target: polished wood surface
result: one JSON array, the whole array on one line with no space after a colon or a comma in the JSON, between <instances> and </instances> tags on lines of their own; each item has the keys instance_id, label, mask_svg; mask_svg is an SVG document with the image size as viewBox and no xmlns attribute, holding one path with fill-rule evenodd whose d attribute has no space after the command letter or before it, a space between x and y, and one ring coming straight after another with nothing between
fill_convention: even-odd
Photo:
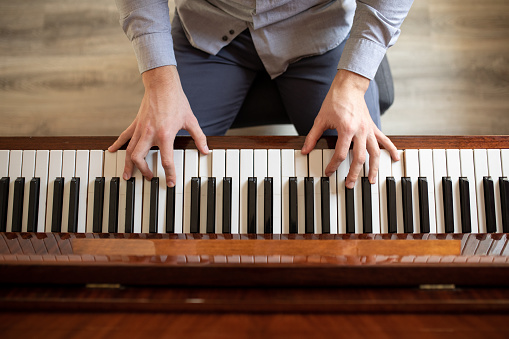
<instances>
[{"instance_id":1,"label":"polished wood surface","mask_svg":"<svg viewBox=\"0 0 509 339\"><path fill-rule=\"evenodd\" d=\"M509 135L495 135L491 136L390 136L391 141L400 149L417 149L422 148L435 149L504 148L509 148ZM87 137L0 137L0 149L15 150L72 149L77 150L82 149L87 150L94 149L105 150L115 141L116 137L105 137L89 136ZM225 136L216 137L212 136L207 138L209 149L267 149L271 148L280 149L302 149L306 137L296 136ZM189 137L177 137L174 144L175 149L196 148L193 139ZM335 148L337 137L321 137L314 148L321 149Z\"/></svg>"}]
</instances>

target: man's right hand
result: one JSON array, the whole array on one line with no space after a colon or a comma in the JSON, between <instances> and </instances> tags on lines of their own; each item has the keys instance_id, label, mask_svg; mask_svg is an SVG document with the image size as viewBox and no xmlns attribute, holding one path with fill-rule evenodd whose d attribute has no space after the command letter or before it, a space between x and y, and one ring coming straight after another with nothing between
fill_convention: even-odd
<instances>
[{"instance_id":1,"label":"man's right hand","mask_svg":"<svg viewBox=\"0 0 509 339\"><path fill-rule=\"evenodd\" d=\"M192 111L182 88L176 66L164 66L144 72L142 76L145 92L138 114L132 123L107 150L115 152L130 139L126 152L126 159L123 177L126 181L132 176L134 165L138 168L144 177L150 180L154 176L147 164L145 158L152 146L158 146L161 153L161 160L165 173L167 186L172 187L176 184L176 175L173 158L173 145L175 137L179 130L183 129L188 131L194 140L199 151L204 154L208 154L209 150L207 144L206 137L200 127L197 120Z\"/></svg>"}]
</instances>

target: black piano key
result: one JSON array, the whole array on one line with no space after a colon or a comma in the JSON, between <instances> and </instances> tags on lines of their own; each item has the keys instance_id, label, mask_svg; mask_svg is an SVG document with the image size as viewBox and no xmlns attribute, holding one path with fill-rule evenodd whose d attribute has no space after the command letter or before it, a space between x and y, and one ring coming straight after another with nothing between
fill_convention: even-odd
<instances>
[{"instance_id":1,"label":"black piano key","mask_svg":"<svg viewBox=\"0 0 509 339\"><path fill-rule=\"evenodd\" d=\"M412 196L412 183L411 178L407 177L402 177L402 201L404 232L407 233L413 233L413 225Z\"/></svg>"},{"instance_id":2,"label":"black piano key","mask_svg":"<svg viewBox=\"0 0 509 339\"><path fill-rule=\"evenodd\" d=\"M387 198L387 202L388 230L389 233L397 233L397 212L396 189L396 183L394 177L386 177Z\"/></svg>"},{"instance_id":3,"label":"black piano key","mask_svg":"<svg viewBox=\"0 0 509 339\"><path fill-rule=\"evenodd\" d=\"M464 177L459 177L460 198L461 216L462 233L471 233L471 221L470 200L469 183L468 178Z\"/></svg>"},{"instance_id":4,"label":"black piano key","mask_svg":"<svg viewBox=\"0 0 509 339\"><path fill-rule=\"evenodd\" d=\"M28 232L37 232L37 227L39 211L40 186L40 178L35 177L30 180L29 197L27 229Z\"/></svg>"},{"instance_id":5,"label":"black piano key","mask_svg":"<svg viewBox=\"0 0 509 339\"><path fill-rule=\"evenodd\" d=\"M257 212L256 210L257 190L257 177L248 177L248 203L247 210L248 208L247 219L247 230L249 234L256 234L256 224L257 220L256 216Z\"/></svg>"},{"instance_id":6,"label":"black piano key","mask_svg":"<svg viewBox=\"0 0 509 339\"><path fill-rule=\"evenodd\" d=\"M215 233L216 211L216 177L209 177L207 187L207 208L206 231L208 233Z\"/></svg>"},{"instance_id":7,"label":"black piano key","mask_svg":"<svg viewBox=\"0 0 509 339\"><path fill-rule=\"evenodd\" d=\"M157 233L158 228L158 224L159 192L159 178L154 176L151 180L150 190L150 204L149 227L149 233Z\"/></svg>"},{"instance_id":8,"label":"black piano key","mask_svg":"<svg viewBox=\"0 0 509 339\"><path fill-rule=\"evenodd\" d=\"M51 232L61 232L63 201L64 179L63 177L56 177L54 183L53 197L52 216L52 221Z\"/></svg>"},{"instance_id":9,"label":"black piano key","mask_svg":"<svg viewBox=\"0 0 509 339\"><path fill-rule=\"evenodd\" d=\"M105 177L96 177L94 184L94 188L93 223L93 233L102 233L103 213L104 201Z\"/></svg>"},{"instance_id":10,"label":"black piano key","mask_svg":"<svg viewBox=\"0 0 509 339\"><path fill-rule=\"evenodd\" d=\"M310 234L314 233L314 179L315 178L311 177L304 178L305 210L305 232Z\"/></svg>"},{"instance_id":11,"label":"black piano key","mask_svg":"<svg viewBox=\"0 0 509 339\"><path fill-rule=\"evenodd\" d=\"M320 182L321 188L320 186L321 192L321 211L322 233L325 234L330 234L330 182L329 177L322 177Z\"/></svg>"},{"instance_id":12,"label":"black piano key","mask_svg":"<svg viewBox=\"0 0 509 339\"><path fill-rule=\"evenodd\" d=\"M355 200L354 193L354 188L349 188L345 187L345 198L346 226L346 232L349 233L355 233L355 211L354 198Z\"/></svg>"},{"instance_id":13,"label":"black piano key","mask_svg":"<svg viewBox=\"0 0 509 339\"><path fill-rule=\"evenodd\" d=\"M362 200L363 222L363 233L372 233L372 204L371 189L371 185L367 177L361 177Z\"/></svg>"},{"instance_id":14,"label":"black piano key","mask_svg":"<svg viewBox=\"0 0 509 339\"><path fill-rule=\"evenodd\" d=\"M273 178L269 177L264 178L264 234L273 234Z\"/></svg>"},{"instance_id":15,"label":"black piano key","mask_svg":"<svg viewBox=\"0 0 509 339\"><path fill-rule=\"evenodd\" d=\"M509 181L507 177L502 177L499 179L500 187L501 202L502 216L503 232L505 233L509 233Z\"/></svg>"},{"instance_id":16,"label":"black piano key","mask_svg":"<svg viewBox=\"0 0 509 339\"><path fill-rule=\"evenodd\" d=\"M190 233L200 233L200 206L201 184L201 177L191 177L191 194L190 217Z\"/></svg>"},{"instance_id":17,"label":"black piano key","mask_svg":"<svg viewBox=\"0 0 509 339\"><path fill-rule=\"evenodd\" d=\"M490 176L486 176L483 178L483 182L485 205L486 223L487 233L494 233L497 231L496 226L496 219L494 195L494 184L492 179Z\"/></svg>"},{"instance_id":18,"label":"black piano key","mask_svg":"<svg viewBox=\"0 0 509 339\"><path fill-rule=\"evenodd\" d=\"M125 224L125 233L134 233L135 208L135 185L136 187L135 177L131 177L130 179L126 181L126 201Z\"/></svg>"},{"instance_id":19,"label":"black piano key","mask_svg":"<svg viewBox=\"0 0 509 339\"><path fill-rule=\"evenodd\" d=\"M110 182L110 196L109 209L108 232L111 233L118 233L118 221L119 199L119 193L120 177L113 177Z\"/></svg>"},{"instance_id":20,"label":"black piano key","mask_svg":"<svg viewBox=\"0 0 509 339\"><path fill-rule=\"evenodd\" d=\"M430 231L429 207L428 186L427 177L418 177L419 203L419 207L420 227L421 233L429 233Z\"/></svg>"},{"instance_id":21,"label":"black piano key","mask_svg":"<svg viewBox=\"0 0 509 339\"><path fill-rule=\"evenodd\" d=\"M22 225L23 205L24 195L25 177L19 177L15 180L14 187L13 203L12 220L12 232L22 232Z\"/></svg>"},{"instance_id":22,"label":"black piano key","mask_svg":"<svg viewBox=\"0 0 509 339\"><path fill-rule=\"evenodd\" d=\"M223 212L222 217L223 223L222 228L222 232L226 234L231 234L232 208L232 177L223 177L223 206L222 204Z\"/></svg>"},{"instance_id":23,"label":"black piano key","mask_svg":"<svg viewBox=\"0 0 509 339\"><path fill-rule=\"evenodd\" d=\"M169 233L175 233L175 213L176 209L175 202L176 204L175 197L175 187L167 187L166 202L166 232Z\"/></svg>"},{"instance_id":24,"label":"black piano key","mask_svg":"<svg viewBox=\"0 0 509 339\"><path fill-rule=\"evenodd\" d=\"M5 232L6 230L7 220L8 202L9 190L10 178L8 177L2 177L0 180L0 232Z\"/></svg>"},{"instance_id":25,"label":"black piano key","mask_svg":"<svg viewBox=\"0 0 509 339\"><path fill-rule=\"evenodd\" d=\"M297 181L297 177L290 177L289 180L289 212L288 210L289 216L289 233L294 234L298 233L298 198Z\"/></svg>"},{"instance_id":26,"label":"black piano key","mask_svg":"<svg viewBox=\"0 0 509 339\"><path fill-rule=\"evenodd\" d=\"M444 218L445 229L445 233L454 233L454 219L453 202L453 198L452 181L450 177L442 177L443 196Z\"/></svg>"},{"instance_id":27,"label":"black piano key","mask_svg":"<svg viewBox=\"0 0 509 339\"><path fill-rule=\"evenodd\" d=\"M78 222L79 197L80 183L80 177L72 177L70 184L69 204L68 225L68 232L77 232Z\"/></svg>"}]
</instances>

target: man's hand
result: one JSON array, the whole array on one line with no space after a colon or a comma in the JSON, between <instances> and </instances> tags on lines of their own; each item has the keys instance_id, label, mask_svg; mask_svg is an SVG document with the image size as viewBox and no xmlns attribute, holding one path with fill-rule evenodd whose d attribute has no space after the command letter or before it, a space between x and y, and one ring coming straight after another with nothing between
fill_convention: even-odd
<instances>
[{"instance_id":1,"label":"man's hand","mask_svg":"<svg viewBox=\"0 0 509 339\"><path fill-rule=\"evenodd\" d=\"M152 146L156 145L160 148L162 165L165 171L167 186L172 187L176 184L176 175L173 158L173 145L176 135L181 128L188 131L194 140L199 151L204 154L209 153L206 137L199 126L197 119L193 114L187 99L182 89L176 66L164 66L144 72L142 77L145 88L144 96L138 114L130 126L125 130L108 150L112 153L116 151L131 138L126 151L126 158L123 179L128 180L132 175L135 165L146 179L151 179L153 175L148 166L145 158Z\"/></svg>"},{"instance_id":2,"label":"man's hand","mask_svg":"<svg viewBox=\"0 0 509 339\"><path fill-rule=\"evenodd\" d=\"M364 95L369 85L369 80L355 73L344 70L339 70L326 97L302 148L302 153L307 154L312 150L324 131L328 129L337 129L338 137L334 154L325 171L326 176L330 176L346 158L352 141L353 141L353 160L346 181L346 187L353 188L366 159L366 149L369 154L369 171L368 178L371 184L376 183L380 153L379 143L388 150L395 161L399 160L397 149L390 140L377 127L372 120L365 102Z\"/></svg>"}]
</instances>

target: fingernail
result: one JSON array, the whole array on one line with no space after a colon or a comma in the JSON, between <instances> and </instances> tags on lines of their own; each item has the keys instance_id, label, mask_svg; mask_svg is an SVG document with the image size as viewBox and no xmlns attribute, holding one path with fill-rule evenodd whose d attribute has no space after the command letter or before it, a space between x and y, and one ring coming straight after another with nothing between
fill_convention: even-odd
<instances>
[{"instance_id":1,"label":"fingernail","mask_svg":"<svg viewBox=\"0 0 509 339\"><path fill-rule=\"evenodd\" d=\"M376 182L376 177L373 177L369 179L369 180L371 184L375 184Z\"/></svg>"},{"instance_id":2,"label":"fingernail","mask_svg":"<svg viewBox=\"0 0 509 339\"><path fill-rule=\"evenodd\" d=\"M352 189L354 186L355 182L351 181L347 181L346 186L347 188Z\"/></svg>"},{"instance_id":3,"label":"fingernail","mask_svg":"<svg viewBox=\"0 0 509 339\"><path fill-rule=\"evenodd\" d=\"M167 184L170 188L175 186L175 184L172 180L168 180Z\"/></svg>"},{"instance_id":4,"label":"fingernail","mask_svg":"<svg viewBox=\"0 0 509 339\"><path fill-rule=\"evenodd\" d=\"M204 148L205 153L209 153L209 150L208 145L205 145Z\"/></svg>"},{"instance_id":5,"label":"fingernail","mask_svg":"<svg viewBox=\"0 0 509 339\"><path fill-rule=\"evenodd\" d=\"M125 180L129 180L129 176L125 171L123 174L123 179Z\"/></svg>"}]
</instances>

